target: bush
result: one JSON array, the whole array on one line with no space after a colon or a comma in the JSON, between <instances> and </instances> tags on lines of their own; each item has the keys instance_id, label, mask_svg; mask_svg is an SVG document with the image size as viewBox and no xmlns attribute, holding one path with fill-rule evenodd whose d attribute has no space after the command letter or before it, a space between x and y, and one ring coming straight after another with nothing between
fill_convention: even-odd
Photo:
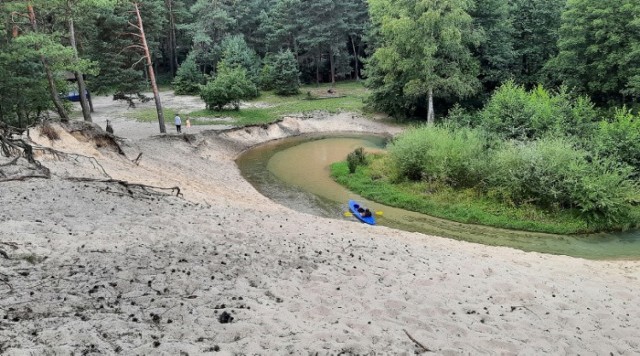
<instances>
[{"instance_id":1,"label":"bush","mask_svg":"<svg viewBox=\"0 0 640 356\"><path fill-rule=\"evenodd\" d=\"M600 122L593 138L586 141L586 145L599 154L623 162L632 166L635 170L636 174L640 173L640 119L625 108L615 111L614 119L611 122L605 121Z\"/></svg>"},{"instance_id":2,"label":"bush","mask_svg":"<svg viewBox=\"0 0 640 356\"><path fill-rule=\"evenodd\" d=\"M356 148L353 152L350 152L347 156L347 161L350 174L351 173L355 173L356 170L359 165L366 165L367 161L366 160L366 156L364 152L364 148L362 147L358 147L360 148Z\"/></svg>"},{"instance_id":3,"label":"bush","mask_svg":"<svg viewBox=\"0 0 640 356\"><path fill-rule=\"evenodd\" d=\"M204 84L205 78L198 68L196 64L194 56L189 55L185 61L179 67L175 78L173 84L176 95L195 95L199 93L201 84Z\"/></svg>"},{"instance_id":4,"label":"bush","mask_svg":"<svg viewBox=\"0 0 640 356\"><path fill-rule=\"evenodd\" d=\"M282 51L275 55L273 59L273 66L271 75L272 77L272 84L276 94L279 95L294 95L299 93L300 86L298 65L293 53L289 50Z\"/></svg>"},{"instance_id":5,"label":"bush","mask_svg":"<svg viewBox=\"0 0 640 356\"><path fill-rule=\"evenodd\" d=\"M482 110L477 114L479 123L486 131L506 139L528 140L540 138L550 133L579 136L586 135L593 129L597 114L591 101L583 96L573 100L564 88L555 93L548 91L540 85L528 93L522 86L516 85L512 82L507 82L496 91Z\"/></svg>"},{"instance_id":6,"label":"bush","mask_svg":"<svg viewBox=\"0 0 640 356\"><path fill-rule=\"evenodd\" d=\"M359 160L355 153L356 152L350 152L347 156L347 162L350 174L351 173L355 173L357 168L359 164Z\"/></svg>"},{"instance_id":7,"label":"bush","mask_svg":"<svg viewBox=\"0 0 640 356\"><path fill-rule=\"evenodd\" d=\"M222 54L221 61L227 65L233 67L243 67L246 71L246 76L254 85L257 88L260 83L260 73L261 65L259 56L256 53L246 42L242 35L235 35L225 37L220 45ZM253 94L253 97L257 97L259 94L256 89Z\"/></svg>"},{"instance_id":8,"label":"bush","mask_svg":"<svg viewBox=\"0 0 640 356\"><path fill-rule=\"evenodd\" d=\"M273 64L273 54L267 54L264 59L262 68L260 72L259 79L259 83L260 89L265 90L270 90L274 89L274 85L273 80L274 82L273 73L274 69Z\"/></svg>"},{"instance_id":9,"label":"bush","mask_svg":"<svg viewBox=\"0 0 640 356\"><path fill-rule=\"evenodd\" d=\"M206 104L208 110L222 110L228 104L232 104L235 110L239 109L240 100L250 98L254 95L256 88L254 84L247 78L245 69L240 67L229 67L223 62L219 63L218 72L214 80L210 81L205 85L201 87L201 97Z\"/></svg>"},{"instance_id":10,"label":"bush","mask_svg":"<svg viewBox=\"0 0 640 356\"><path fill-rule=\"evenodd\" d=\"M640 191L631 177L632 167L619 164L610 159L594 157L587 151L575 148L571 142L563 138L544 138L538 141L525 143L519 142L508 142L492 153L486 177L486 188L490 194L499 197L502 201L517 205L530 204L551 210L564 209L575 209L588 221L604 224L620 223L626 219L631 208L639 196Z\"/></svg>"},{"instance_id":11,"label":"bush","mask_svg":"<svg viewBox=\"0 0 640 356\"><path fill-rule=\"evenodd\" d=\"M395 165L396 171L401 175L395 179L438 181L456 187L471 187L479 184L482 176L480 163L485 159L487 143L483 133L479 130L466 128L455 130L451 127L441 126L425 126L410 130L395 140L389 147L389 153Z\"/></svg>"}]
</instances>

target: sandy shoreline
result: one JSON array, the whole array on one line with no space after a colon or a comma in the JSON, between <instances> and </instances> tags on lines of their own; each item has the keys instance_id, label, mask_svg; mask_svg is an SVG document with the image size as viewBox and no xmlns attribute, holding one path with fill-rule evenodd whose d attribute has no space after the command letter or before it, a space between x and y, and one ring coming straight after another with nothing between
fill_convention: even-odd
<instances>
[{"instance_id":1,"label":"sandy shoreline","mask_svg":"<svg viewBox=\"0 0 640 356\"><path fill-rule=\"evenodd\" d=\"M413 354L422 350L406 333L439 355L478 354L612 354L630 355L640 353L640 261L593 261L493 247L302 214L271 202L243 180L233 160L244 147L302 132L340 131L394 133L397 129L380 122L346 114L307 119L287 118L277 125L220 133L205 127L194 128L187 140L178 135L156 136L157 127L114 117L113 103L98 102L96 120L100 126L110 117L122 139L126 158L67 134L52 144L55 149L95 157L111 178L163 187L180 186L184 198L114 184L69 182L64 177L106 177L86 159L56 161L43 156L44 163L55 173L52 179L0 183L0 247L10 259L0 256L0 354L164 354L168 355L233 354ZM43 144L51 144L33 132L32 138ZM141 152L140 165L130 162Z\"/></svg>"}]
</instances>

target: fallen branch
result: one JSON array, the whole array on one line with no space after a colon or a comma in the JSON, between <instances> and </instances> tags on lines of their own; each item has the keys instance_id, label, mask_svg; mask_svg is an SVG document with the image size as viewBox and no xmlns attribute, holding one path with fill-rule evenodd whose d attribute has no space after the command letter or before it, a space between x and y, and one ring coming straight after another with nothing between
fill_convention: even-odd
<instances>
[{"instance_id":1,"label":"fallen branch","mask_svg":"<svg viewBox=\"0 0 640 356\"><path fill-rule=\"evenodd\" d=\"M139 165L139 162L143 154L142 151L132 162L137 165Z\"/></svg>"},{"instance_id":2,"label":"fallen branch","mask_svg":"<svg viewBox=\"0 0 640 356\"><path fill-rule=\"evenodd\" d=\"M539 319L541 319L539 315L531 310L531 309L526 306L522 305L518 305L516 306L511 306L511 311L513 311L517 308L523 308L527 310L537 317Z\"/></svg>"},{"instance_id":3,"label":"fallen branch","mask_svg":"<svg viewBox=\"0 0 640 356\"><path fill-rule=\"evenodd\" d=\"M65 180L76 182L86 182L109 183L115 183L121 185L126 188L131 195L133 193L128 189L131 187L136 187L144 189L169 190L177 196L182 196L181 190L178 186L172 187L160 187L143 184L137 183L133 183L121 180L111 179L99 179L79 177L70 177Z\"/></svg>"},{"instance_id":4,"label":"fallen branch","mask_svg":"<svg viewBox=\"0 0 640 356\"><path fill-rule=\"evenodd\" d=\"M416 345L422 349L421 353L424 352L429 352L433 351L431 350L418 341L413 337L412 337L406 329L403 329L403 330L410 340L414 342Z\"/></svg>"}]
</instances>

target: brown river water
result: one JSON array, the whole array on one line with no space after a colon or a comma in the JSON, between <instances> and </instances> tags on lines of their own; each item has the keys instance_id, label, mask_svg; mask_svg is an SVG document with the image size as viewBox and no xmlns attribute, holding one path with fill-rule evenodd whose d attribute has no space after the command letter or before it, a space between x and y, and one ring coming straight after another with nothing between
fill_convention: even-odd
<instances>
[{"instance_id":1,"label":"brown river water","mask_svg":"<svg viewBox=\"0 0 640 356\"><path fill-rule=\"evenodd\" d=\"M346 216L348 199L354 199L382 214L377 216L377 224L403 230L424 233L427 240L430 234L488 245L506 246L528 251L566 255L591 259L640 259L640 232L608 233L580 236L553 235L509 230L477 225L463 224L388 206L367 200L345 189L331 178L329 167L332 163L345 160L348 153L359 147L364 147L367 152L383 150L386 142L383 137L341 134L325 134L295 137L266 143L243 153L236 161L244 177L262 194L279 203L296 210L320 216L357 221L354 217Z\"/></svg>"}]
</instances>

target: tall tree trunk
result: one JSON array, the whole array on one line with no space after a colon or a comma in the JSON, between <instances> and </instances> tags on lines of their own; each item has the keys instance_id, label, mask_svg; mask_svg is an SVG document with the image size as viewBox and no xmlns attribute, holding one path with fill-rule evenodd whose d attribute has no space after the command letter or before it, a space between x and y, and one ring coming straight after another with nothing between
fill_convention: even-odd
<instances>
[{"instance_id":1,"label":"tall tree trunk","mask_svg":"<svg viewBox=\"0 0 640 356\"><path fill-rule=\"evenodd\" d=\"M335 77L335 63L333 51L332 47L330 45L329 50L330 70L332 87L335 87L335 82L336 84Z\"/></svg>"},{"instance_id":2,"label":"tall tree trunk","mask_svg":"<svg viewBox=\"0 0 640 356\"><path fill-rule=\"evenodd\" d=\"M429 86L428 93L428 106L427 121L428 125L433 125L435 121L434 118L433 96L433 88Z\"/></svg>"},{"instance_id":3,"label":"tall tree trunk","mask_svg":"<svg viewBox=\"0 0 640 356\"><path fill-rule=\"evenodd\" d=\"M138 22L139 36L142 42L142 46L144 50L147 63L147 70L153 91L159 124L160 133L166 133L164 118L161 102L158 89L156 82L155 75L151 58L143 26L143 22L142 20L137 2L134 2L135 10Z\"/></svg>"},{"instance_id":4,"label":"tall tree trunk","mask_svg":"<svg viewBox=\"0 0 640 356\"><path fill-rule=\"evenodd\" d=\"M318 53L317 55L316 66L316 83L318 87L319 85L321 80L320 75L320 71L319 67L321 59L321 54Z\"/></svg>"},{"instance_id":5,"label":"tall tree trunk","mask_svg":"<svg viewBox=\"0 0 640 356\"><path fill-rule=\"evenodd\" d=\"M76 70L74 73L78 86L80 101L81 106L84 120L88 122L92 122L91 114L90 109L86 95L86 86L84 80L83 75L80 71ZM74 52L74 56L77 62L79 59L76 42L75 35L75 30L74 23L70 7L69 8L69 18L68 22L70 35L70 42Z\"/></svg>"},{"instance_id":6,"label":"tall tree trunk","mask_svg":"<svg viewBox=\"0 0 640 356\"><path fill-rule=\"evenodd\" d=\"M360 81L359 70L359 58L356 46L355 47L355 42L352 35L349 35L350 38L353 50L354 55L355 71L355 76L357 81Z\"/></svg>"},{"instance_id":7,"label":"tall tree trunk","mask_svg":"<svg viewBox=\"0 0 640 356\"><path fill-rule=\"evenodd\" d=\"M176 75L178 67L179 67L178 63L177 54L177 44L176 27L175 18L173 10L173 0L168 0L169 8L170 31L171 47L170 53L171 59L172 76Z\"/></svg>"},{"instance_id":8,"label":"tall tree trunk","mask_svg":"<svg viewBox=\"0 0 640 356\"><path fill-rule=\"evenodd\" d=\"M92 99L90 93L89 94L87 97L90 109L90 112L92 113L96 112L94 110Z\"/></svg>"},{"instance_id":9,"label":"tall tree trunk","mask_svg":"<svg viewBox=\"0 0 640 356\"><path fill-rule=\"evenodd\" d=\"M63 105L58 92L53 74L49 66L45 57L41 53L40 59L44 67L46 75L51 97L57 112L60 117L62 121L68 121L69 117ZM30 22L34 32L37 32L37 24L34 10L32 4L29 2L27 5L29 17Z\"/></svg>"},{"instance_id":10,"label":"tall tree trunk","mask_svg":"<svg viewBox=\"0 0 640 356\"><path fill-rule=\"evenodd\" d=\"M294 55L298 64L299 66L300 64L300 60L298 50L299 52L299 47L297 42L295 38L292 35L291 40L294 51Z\"/></svg>"}]
</instances>

